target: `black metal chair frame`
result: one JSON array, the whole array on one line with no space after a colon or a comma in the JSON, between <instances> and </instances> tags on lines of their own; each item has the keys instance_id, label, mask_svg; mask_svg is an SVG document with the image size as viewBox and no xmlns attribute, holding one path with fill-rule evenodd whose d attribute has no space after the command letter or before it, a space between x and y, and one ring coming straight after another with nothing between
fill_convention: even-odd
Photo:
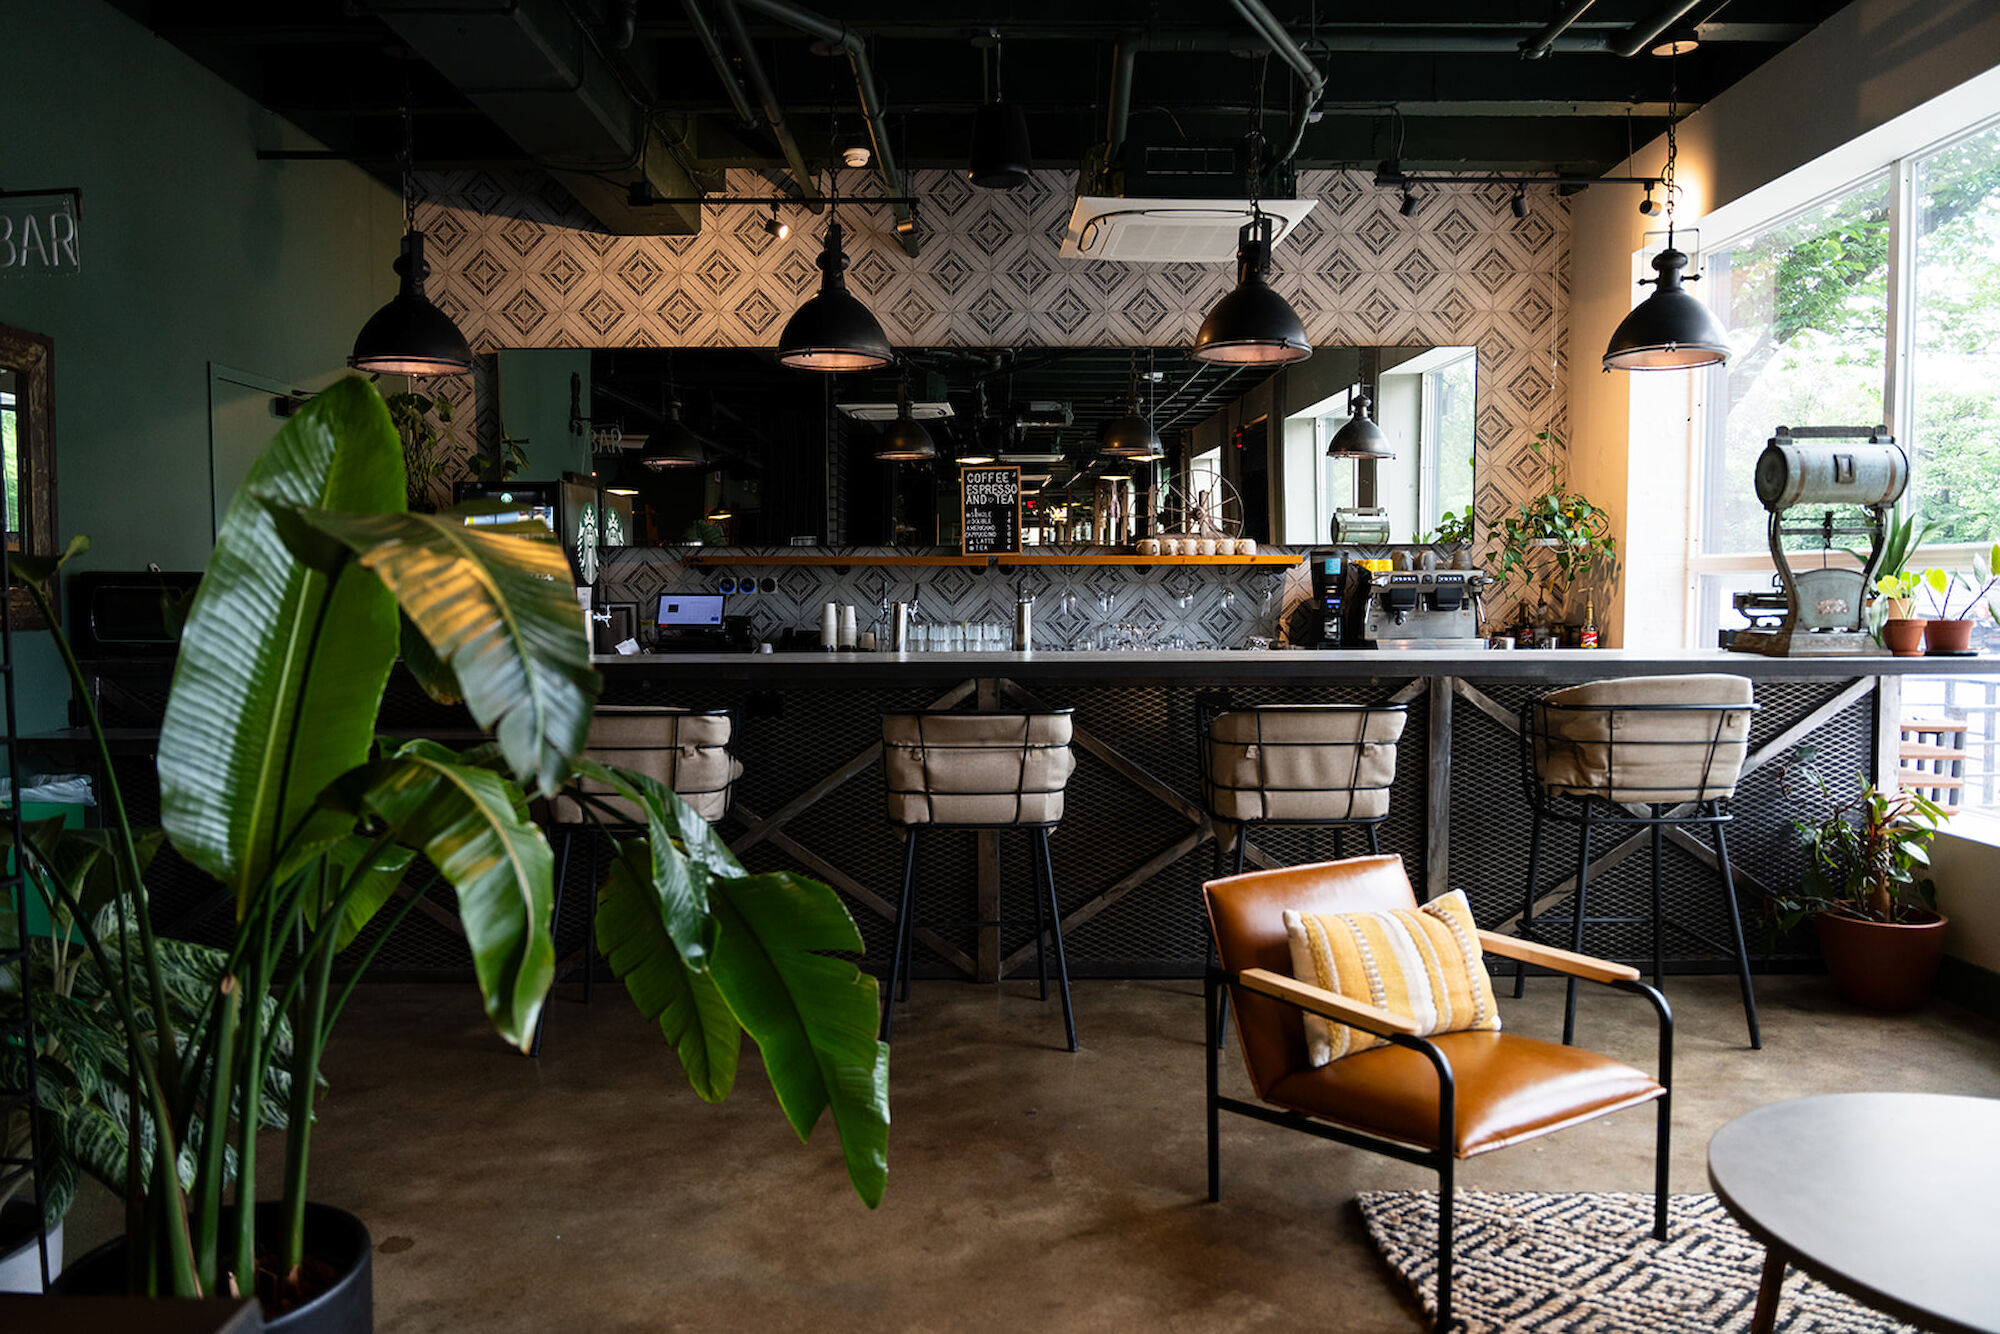
<instances>
[{"instance_id":1,"label":"black metal chair frame","mask_svg":"<svg viewBox=\"0 0 2000 1334\"><path fill-rule=\"evenodd\" d=\"M577 835L586 835L586 876L592 888L583 949L583 1003L591 1004L594 990L595 924L597 909L598 839L588 836L598 830L612 839L646 834L648 827L610 816L604 800L615 794L571 792L569 797L583 807L588 818L583 822L550 823L549 833L559 836L551 913L551 935L561 920L568 866ZM727 751L737 735L733 709L662 709L658 712L661 718L729 718L729 740L719 745L705 745L697 749ZM719 789L704 789L682 794L683 798L722 793L725 813L730 803L735 782L732 777ZM546 999L537 1020L529 1055L538 1057L548 1010ZM593 754L629 750L658 750L659 746L599 748ZM677 722L673 732L677 743L679 727Z\"/></svg>"},{"instance_id":2,"label":"black metal chair frame","mask_svg":"<svg viewBox=\"0 0 2000 1334\"><path fill-rule=\"evenodd\" d=\"M1538 928L1571 928L1567 948L1582 953L1586 926L1651 924L1653 985L1664 983L1664 929L1671 929L1716 951L1734 953L1752 1050L1762 1046L1752 980L1725 832L1734 817L1725 807L1728 797L1636 803L1614 801L1602 796L1550 792L1539 779L1535 767L1536 744L1555 742L1603 749L1606 765L1604 791L1642 792L1648 789L1620 783L1615 766L1619 748L1671 747L1682 751L1703 743L1685 739L1630 739L1617 737L1617 715L1708 714L1714 717L1698 784L1674 783L1670 790L1709 791L1716 758L1724 747L1748 744L1723 740L1722 729L1729 714L1757 712L1755 703L1641 704L1565 704L1532 699L1521 706L1519 736L1523 783L1532 813L1529 867L1518 933L1524 938L1539 941ZM1723 901L1731 927L1733 946L1714 940L1664 913L1663 842L1666 828L1704 825L1713 829ZM1588 873L1595 832L1651 829L1651 916L1589 916L1587 906ZM1579 836L1575 890L1570 913L1536 916L1544 825L1548 820L1577 827ZM1553 735L1546 725L1549 714L1604 715L1604 729L1582 738ZM1570 1045L1575 1033L1576 978L1567 979L1563 1042ZM1527 964L1515 966L1514 997L1524 994Z\"/></svg>"},{"instance_id":3,"label":"black metal chair frame","mask_svg":"<svg viewBox=\"0 0 2000 1334\"><path fill-rule=\"evenodd\" d=\"M1372 1029L1345 1015L1341 1020L1385 1038L1388 1042L1420 1052L1431 1064L1439 1081L1437 1147L1428 1150L1262 1103L1222 1095L1219 1090L1219 1055L1217 1043L1206 1043L1206 1109L1208 1160L1208 1198L1212 1204L1221 1198L1219 1132L1220 1112L1225 1111L1420 1166L1436 1172L1438 1179L1437 1308L1434 1329L1441 1334L1452 1330L1453 1234L1453 1201L1456 1157L1451 1148L1456 1121L1456 1081L1447 1055L1428 1039ZM1663 994L1642 982L1621 980L1600 984L1644 996L1655 1010L1659 1024L1658 1082L1664 1090L1657 1100L1654 1224L1652 1236L1663 1243L1668 1237L1668 1181L1670 1158L1673 1016ZM1242 981L1240 976L1211 965L1205 979L1205 1004L1216 1032L1223 1024L1228 983Z\"/></svg>"},{"instance_id":4,"label":"black metal chair frame","mask_svg":"<svg viewBox=\"0 0 2000 1334\"><path fill-rule=\"evenodd\" d=\"M1291 792L1337 790L1332 788L1280 788L1268 782L1267 747L1286 749L1323 748L1351 748L1353 755L1345 790L1351 793L1389 789L1361 786L1359 776L1370 717L1375 714L1408 714L1408 705L1338 704L1281 705L1290 714L1313 713L1363 715L1359 737L1353 742L1302 741L1266 743L1262 732L1264 705L1231 706L1226 699L1213 696L1197 699L1197 743L1203 805L1213 827L1217 822L1237 824L1233 864L1225 871L1221 838L1215 840L1214 875L1243 874L1250 831L1257 826L1323 827L1333 829L1334 859L1345 858L1344 831L1352 826L1366 829L1371 854L1381 853L1379 833L1388 813L1378 817L1336 820L1298 819L1221 820L1209 795L1219 787L1224 791ZM1258 788L1238 788L1216 783L1211 770L1210 733L1215 720L1228 713L1257 714ZM1228 1005L1226 992L1218 1020L1209 1032L1210 1046L1221 1047L1226 1035ZM1208 944L1206 963L1211 969L1216 961L1212 937Z\"/></svg>"},{"instance_id":5,"label":"black metal chair frame","mask_svg":"<svg viewBox=\"0 0 2000 1334\"><path fill-rule=\"evenodd\" d=\"M913 964L919 833L933 831L1001 832L1018 829L1029 833L1036 885L1034 903L1039 999L1048 1000L1048 952L1052 941L1068 1050L1075 1053L1078 1047L1049 839L1059 821L1028 822L1019 818L1025 795L1053 795L1067 788L1027 789L1027 754L1038 747L1030 739L1032 717L1074 714L1071 708L973 711L896 711L883 714L884 719L906 717L916 719L920 750L1000 752L1005 748L992 743L935 746L923 736L923 720L927 717L1020 717L1023 721L1016 781L1013 789L994 792L933 793L929 788L901 789L891 787L886 753L884 759L885 787L889 796L921 796L934 814L935 798L1014 797L1016 818L1010 821L893 823L904 830L906 841L903 878L896 917L890 975L884 1001L880 1039L890 1041L895 1004L909 1001ZM999 928L1011 924L1008 919L969 919L926 924Z\"/></svg>"}]
</instances>

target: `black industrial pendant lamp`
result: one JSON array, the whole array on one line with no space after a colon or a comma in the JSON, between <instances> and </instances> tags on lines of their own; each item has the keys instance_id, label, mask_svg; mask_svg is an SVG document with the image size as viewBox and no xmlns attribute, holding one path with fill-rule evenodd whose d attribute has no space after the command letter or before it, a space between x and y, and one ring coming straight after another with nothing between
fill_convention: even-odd
<instances>
[{"instance_id":1,"label":"black industrial pendant lamp","mask_svg":"<svg viewBox=\"0 0 2000 1334\"><path fill-rule=\"evenodd\" d=\"M1198 361L1232 365L1273 366L1289 364L1308 358L1313 353L1300 318L1290 304L1267 284L1273 223L1269 216L1254 210L1252 220L1239 231L1238 286L1211 309L1199 328L1191 353Z\"/></svg>"},{"instance_id":2,"label":"black industrial pendant lamp","mask_svg":"<svg viewBox=\"0 0 2000 1334\"><path fill-rule=\"evenodd\" d=\"M424 235L415 227L411 112L406 105L402 111L404 133L401 166L406 225L401 252L393 267L401 282L397 294L366 322L356 338L348 365L365 372L430 376L468 373L473 359L466 339L450 318L424 295L424 282L430 271L424 257Z\"/></svg>"},{"instance_id":3,"label":"black industrial pendant lamp","mask_svg":"<svg viewBox=\"0 0 2000 1334\"><path fill-rule=\"evenodd\" d=\"M1391 460L1396 457L1386 437L1368 414L1372 401L1366 387L1355 394L1351 418L1332 437L1325 451L1325 457L1384 460Z\"/></svg>"},{"instance_id":4,"label":"black industrial pendant lamp","mask_svg":"<svg viewBox=\"0 0 2000 1334\"><path fill-rule=\"evenodd\" d=\"M661 423L647 438L639 454L638 462L643 468L656 471L706 467L707 453L704 444L681 419L682 406L674 386L671 357L669 357L665 404Z\"/></svg>"},{"instance_id":5,"label":"black industrial pendant lamp","mask_svg":"<svg viewBox=\"0 0 2000 1334\"><path fill-rule=\"evenodd\" d=\"M1618 324L1603 356L1603 368L1633 371L1672 370L1727 363L1730 353L1726 332L1712 310L1682 286L1685 282L1698 281L1699 275L1682 276L1690 261L1674 244L1675 181L1677 150L1676 128L1677 79L1670 94L1666 163L1662 178L1668 232L1666 247L1651 261L1657 277L1640 283L1655 289Z\"/></svg>"},{"instance_id":6,"label":"black industrial pendant lamp","mask_svg":"<svg viewBox=\"0 0 2000 1334\"><path fill-rule=\"evenodd\" d=\"M1099 454L1110 458L1148 461L1163 458L1163 448L1149 417L1140 406L1136 369L1136 354L1134 354L1128 386L1127 410L1124 415L1106 422L1099 428Z\"/></svg>"},{"instance_id":7,"label":"black industrial pendant lamp","mask_svg":"<svg viewBox=\"0 0 2000 1334\"><path fill-rule=\"evenodd\" d=\"M822 273L820 291L796 310L779 335L778 361L796 369L843 373L877 369L891 363L894 355L882 326L865 306L847 290L845 271L850 265L842 245L843 233L831 205L822 251L816 262ZM837 198L837 174L829 158L826 174L828 198ZM840 142L837 114L829 127L829 145Z\"/></svg>"},{"instance_id":8,"label":"black industrial pendant lamp","mask_svg":"<svg viewBox=\"0 0 2000 1334\"><path fill-rule=\"evenodd\" d=\"M997 29L976 43L994 47L992 98L979 108L974 120L968 177L975 185L990 189L1013 189L1027 182L1031 168L1031 150L1025 113L1020 105L1005 102L1001 73L1002 53Z\"/></svg>"},{"instance_id":9,"label":"black industrial pendant lamp","mask_svg":"<svg viewBox=\"0 0 2000 1334\"><path fill-rule=\"evenodd\" d=\"M933 460L937 453L935 444L928 430L912 416L908 380L906 373L898 385L898 415L883 429L875 457L879 460L896 462Z\"/></svg>"},{"instance_id":10,"label":"black industrial pendant lamp","mask_svg":"<svg viewBox=\"0 0 2000 1334\"><path fill-rule=\"evenodd\" d=\"M838 373L877 369L893 361L893 353L884 329L863 304L848 291L844 274L850 263L842 248L842 230L838 221L828 221L824 246L817 261L822 277L819 293L802 304L783 328L778 345L778 361L793 368Z\"/></svg>"}]
</instances>

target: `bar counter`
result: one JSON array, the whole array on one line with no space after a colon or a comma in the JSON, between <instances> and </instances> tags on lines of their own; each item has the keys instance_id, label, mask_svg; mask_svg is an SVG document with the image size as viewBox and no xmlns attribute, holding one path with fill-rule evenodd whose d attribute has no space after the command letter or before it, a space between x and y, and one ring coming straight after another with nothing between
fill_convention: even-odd
<instances>
[{"instance_id":1,"label":"bar counter","mask_svg":"<svg viewBox=\"0 0 2000 1334\"><path fill-rule=\"evenodd\" d=\"M1072 970L1083 975L1198 976L1207 941L1197 886L1214 872L1214 839L1201 810L1195 732L1197 699L1235 703L1398 702L1409 709L1382 847L1403 856L1421 893L1466 889L1482 926L1505 931L1523 907L1530 823L1521 775L1516 714L1523 703L1561 685L1609 677L1724 672L1751 677L1759 706L1729 842L1747 931L1761 943L1764 893L1797 883L1797 850L1789 823L1799 796L1786 771L1808 745L1831 783L1894 769L1902 675L1976 672L1980 661L1956 658L1771 658L1720 651L1260 651L670 654L599 658L607 702L733 708L738 718L738 753L746 768L724 834L752 870L795 870L831 882L848 900L867 942L869 967L886 962L902 849L886 819L877 745L882 712L929 707L1073 707L1078 765L1053 847ZM971 834L927 848L919 917L987 922L1024 913L1031 884L1023 849ZM1028 931L987 926L919 932L918 973L1000 979L1034 958ZM1676 833L1665 864L1670 910L1715 939L1728 938L1708 844ZM1643 907L1647 859L1628 841L1592 863L1593 904L1616 916ZM1250 841L1250 865L1284 865L1365 850L1365 841L1337 848L1330 831L1266 828ZM1610 926L1585 942L1592 951L1629 959L1651 957L1644 928ZM1668 958L1677 971L1725 967L1725 957L1694 946ZM1799 966L1811 947L1782 940L1761 967ZM1570 866L1576 854L1565 833L1548 849L1545 867Z\"/></svg>"}]
</instances>

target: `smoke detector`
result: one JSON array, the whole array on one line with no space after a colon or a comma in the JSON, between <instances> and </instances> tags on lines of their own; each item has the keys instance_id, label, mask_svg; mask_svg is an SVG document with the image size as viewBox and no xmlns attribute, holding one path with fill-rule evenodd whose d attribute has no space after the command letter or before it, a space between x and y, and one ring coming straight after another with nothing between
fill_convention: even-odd
<instances>
[{"instance_id":1,"label":"smoke detector","mask_svg":"<svg viewBox=\"0 0 2000 1334\"><path fill-rule=\"evenodd\" d=\"M867 146L859 144L850 144L841 150L842 162L849 168L865 168L871 161L871 152Z\"/></svg>"}]
</instances>

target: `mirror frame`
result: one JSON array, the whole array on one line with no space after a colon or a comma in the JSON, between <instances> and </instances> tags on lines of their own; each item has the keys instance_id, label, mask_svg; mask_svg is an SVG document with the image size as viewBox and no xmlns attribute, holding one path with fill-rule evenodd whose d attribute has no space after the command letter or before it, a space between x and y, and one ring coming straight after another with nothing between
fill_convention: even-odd
<instances>
[{"instance_id":1,"label":"mirror frame","mask_svg":"<svg viewBox=\"0 0 2000 1334\"><path fill-rule=\"evenodd\" d=\"M51 337L0 324L0 366L14 371L21 377L16 406L22 553L40 555L56 555L56 480L53 409L54 343ZM13 629L43 629L49 627L26 592L9 583ZM52 599L52 606L60 618L59 601Z\"/></svg>"}]
</instances>

